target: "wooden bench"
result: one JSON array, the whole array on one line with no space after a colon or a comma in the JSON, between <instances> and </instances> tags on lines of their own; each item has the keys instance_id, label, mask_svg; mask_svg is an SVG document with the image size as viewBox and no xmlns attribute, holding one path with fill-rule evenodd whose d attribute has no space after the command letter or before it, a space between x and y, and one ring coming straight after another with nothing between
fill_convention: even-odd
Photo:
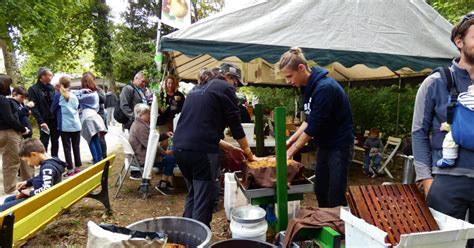
<instances>
[{"instance_id":1,"label":"wooden bench","mask_svg":"<svg viewBox=\"0 0 474 248\"><path fill-rule=\"evenodd\" d=\"M111 169L111 165L115 159L115 154L93 165L70 178L64 180L51 188L20 203L0 213L0 247L2 248L22 245L37 232L43 228L57 216L84 197L89 197L98 200L105 206L106 214L111 215L112 211L110 205L108 191L108 176ZM99 185L102 189L97 193L93 192Z\"/></svg>"}]
</instances>

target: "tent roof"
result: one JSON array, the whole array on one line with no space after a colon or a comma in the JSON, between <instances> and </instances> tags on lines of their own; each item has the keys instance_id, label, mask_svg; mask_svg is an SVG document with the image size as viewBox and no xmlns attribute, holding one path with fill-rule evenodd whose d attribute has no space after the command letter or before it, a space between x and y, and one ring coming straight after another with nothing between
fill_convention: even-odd
<instances>
[{"instance_id":1,"label":"tent roof","mask_svg":"<svg viewBox=\"0 0 474 248\"><path fill-rule=\"evenodd\" d=\"M178 71L186 71L195 75L202 64L218 64L220 59L248 62L261 57L267 64L276 63L282 54L292 46L301 46L307 59L315 61L319 65L328 67L336 79L347 80L357 80L361 78L387 78L396 77L395 71L418 73L424 69L447 65L459 53L449 39L452 26L423 0L361 0L357 1L337 0L326 1L318 0L311 1L297 0L270 0L229 12L223 12L200 21L185 29L180 30L163 37L161 43L161 51L180 51L172 55L177 59L185 54L181 59L184 64L177 62ZM200 67L192 70L193 65Z\"/></svg>"}]
</instances>

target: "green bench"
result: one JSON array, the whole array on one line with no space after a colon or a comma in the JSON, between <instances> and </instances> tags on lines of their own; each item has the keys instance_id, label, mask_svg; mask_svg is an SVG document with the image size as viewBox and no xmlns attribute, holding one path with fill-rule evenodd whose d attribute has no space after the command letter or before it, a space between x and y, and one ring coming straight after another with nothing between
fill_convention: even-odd
<instances>
[{"instance_id":1,"label":"green bench","mask_svg":"<svg viewBox=\"0 0 474 248\"><path fill-rule=\"evenodd\" d=\"M84 197L89 197L98 200L105 206L106 214L111 215L112 211L110 205L108 191L108 176L112 168L111 167L115 159L115 155L112 155L93 165L70 178L65 180L45 191L26 200L0 213L0 247L3 248L22 245L37 232L43 228L57 216ZM101 185L100 193L92 192Z\"/></svg>"}]
</instances>

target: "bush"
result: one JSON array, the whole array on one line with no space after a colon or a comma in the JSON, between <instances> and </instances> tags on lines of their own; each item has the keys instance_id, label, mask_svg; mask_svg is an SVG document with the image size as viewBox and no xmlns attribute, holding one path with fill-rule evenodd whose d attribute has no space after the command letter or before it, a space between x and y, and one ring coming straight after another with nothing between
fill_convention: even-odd
<instances>
[{"instance_id":1,"label":"bush","mask_svg":"<svg viewBox=\"0 0 474 248\"><path fill-rule=\"evenodd\" d=\"M401 137L409 136L411 131L412 120L417 87L407 86L399 90L397 85L389 87L379 87L357 88L345 89L349 96L353 112L354 128L354 133L361 133L373 127L377 127L380 131L390 135L395 135L397 127L396 123L397 119L397 104L400 91L400 113L398 129L398 136Z\"/></svg>"},{"instance_id":2,"label":"bush","mask_svg":"<svg viewBox=\"0 0 474 248\"><path fill-rule=\"evenodd\" d=\"M286 107L286 111L287 115L294 116L295 100L296 96L298 104L298 109L301 110L301 97L297 88L274 88L264 87L247 86L239 88L239 92L245 95L248 100L252 101L253 97L258 98L258 103L263 104L266 113L272 110L276 107L280 107L281 106Z\"/></svg>"}]
</instances>

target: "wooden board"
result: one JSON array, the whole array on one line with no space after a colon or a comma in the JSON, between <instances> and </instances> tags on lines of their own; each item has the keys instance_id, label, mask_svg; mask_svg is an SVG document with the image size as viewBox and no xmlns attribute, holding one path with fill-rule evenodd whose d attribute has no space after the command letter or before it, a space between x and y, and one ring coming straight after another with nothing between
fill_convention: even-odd
<instances>
[{"instance_id":1,"label":"wooden board","mask_svg":"<svg viewBox=\"0 0 474 248\"><path fill-rule=\"evenodd\" d=\"M438 226L427 206L416 185L396 184L392 185L384 185L350 186L346 195L351 211L354 215L388 233L386 241L394 246L399 243L401 234L406 234L439 230Z\"/></svg>"}]
</instances>

